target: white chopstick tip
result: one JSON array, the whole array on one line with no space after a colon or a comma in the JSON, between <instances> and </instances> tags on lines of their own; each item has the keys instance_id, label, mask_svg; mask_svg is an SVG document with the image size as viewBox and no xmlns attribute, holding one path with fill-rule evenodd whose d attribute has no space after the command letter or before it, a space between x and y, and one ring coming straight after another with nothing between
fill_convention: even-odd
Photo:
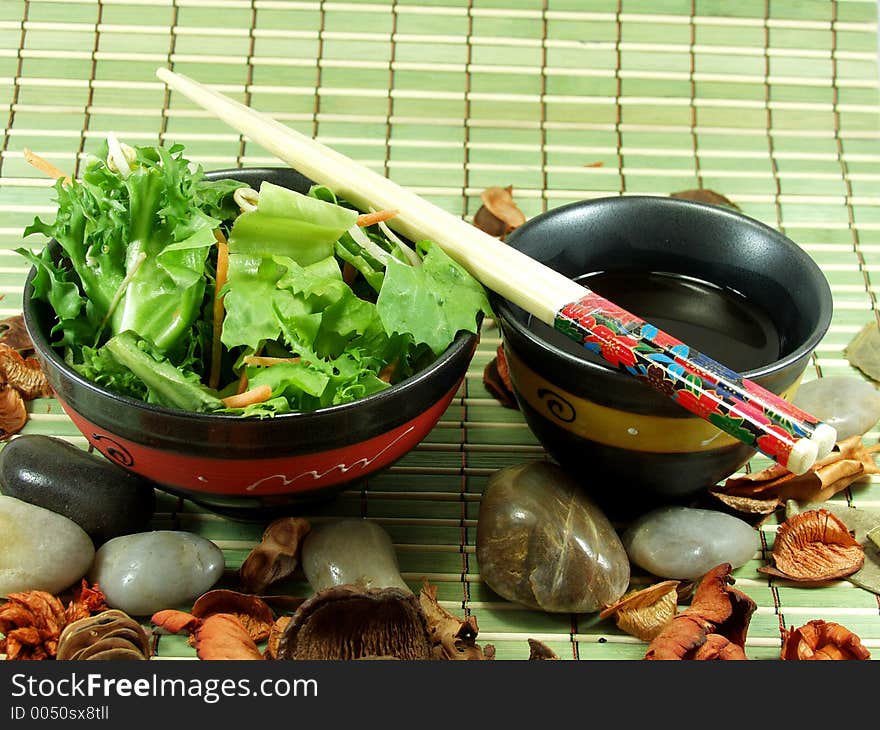
<instances>
[{"instance_id":1,"label":"white chopstick tip","mask_svg":"<svg viewBox=\"0 0 880 730\"><path fill-rule=\"evenodd\" d=\"M795 442L790 453L785 467L796 476L804 473L810 469L816 461L818 453L818 446L816 442L807 438L802 438Z\"/></svg>"},{"instance_id":2,"label":"white chopstick tip","mask_svg":"<svg viewBox=\"0 0 880 730\"><path fill-rule=\"evenodd\" d=\"M816 427L809 439L817 444L818 450L817 459L821 459L828 455L833 449L837 441L837 432L835 428L825 423L819 423Z\"/></svg>"}]
</instances>

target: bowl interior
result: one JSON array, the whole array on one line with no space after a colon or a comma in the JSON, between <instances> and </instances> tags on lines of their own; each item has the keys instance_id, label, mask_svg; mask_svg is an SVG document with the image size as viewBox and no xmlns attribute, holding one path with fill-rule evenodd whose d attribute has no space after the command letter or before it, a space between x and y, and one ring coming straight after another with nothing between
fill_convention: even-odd
<instances>
[{"instance_id":1,"label":"bowl interior","mask_svg":"<svg viewBox=\"0 0 880 730\"><path fill-rule=\"evenodd\" d=\"M572 279L598 272L663 272L689 277L737 292L769 318L780 339L779 358L744 371L751 379L786 366L813 350L824 335L830 323L833 299L826 279L813 260L785 235L751 218L725 208L678 199L647 196L623 196L570 204L537 216L509 235L507 243ZM580 358L557 337L538 336L528 328L530 317L522 309L497 296L491 301L502 319L516 331L547 348L554 356L580 361L583 366L609 369L603 363Z\"/></svg>"}]
</instances>

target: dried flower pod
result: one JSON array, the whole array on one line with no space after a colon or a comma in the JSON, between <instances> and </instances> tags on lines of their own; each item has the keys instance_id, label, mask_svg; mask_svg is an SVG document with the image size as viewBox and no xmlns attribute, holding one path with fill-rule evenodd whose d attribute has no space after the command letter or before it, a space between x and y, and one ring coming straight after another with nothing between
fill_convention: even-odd
<instances>
[{"instance_id":1,"label":"dried flower pod","mask_svg":"<svg viewBox=\"0 0 880 730\"><path fill-rule=\"evenodd\" d=\"M668 623L675 617L677 610L679 580L667 580L640 590L629 592L616 602L602 610L598 616L603 619L614 615L618 627L629 634L645 641L650 641L657 636Z\"/></svg>"},{"instance_id":2,"label":"dried flower pod","mask_svg":"<svg viewBox=\"0 0 880 730\"><path fill-rule=\"evenodd\" d=\"M57 660L147 660L150 656L150 637L138 622L122 611L115 609L110 609L94 615L79 619L67 625L61 633L58 645Z\"/></svg>"},{"instance_id":3,"label":"dried flower pod","mask_svg":"<svg viewBox=\"0 0 880 730\"><path fill-rule=\"evenodd\" d=\"M39 660L54 657L57 652L58 640L66 621L64 607L58 598L44 591L27 591L7 595L7 602L0 606L0 631L4 636L0 641L0 652L5 652L8 660Z\"/></svg>"},{"instance_id":4,"label":"dried flower pod","mask_svg":"<svg viewBox=\"0 0 880 730\"><path fill-rule=\"evenodd\" d=\"M474 216L474 225L490 235L503 239L508 233L526 222L526 217L514 202L512 194L512 186L505 187L493 186L487 188L481 192L481 199L483 204Z\"/></svg>"},{"instance_id":5,"label":"dried flower pod","mask_svg":"<svg viewBox=\"0 0 880 730\"><path fill-rule=\"evenodd\" d=\"M648 660L689 660L702 658L723 659L744 658L717 638L713 638L706 650L699 651L709 640L709 635L718 635L735 646L744 649L749 622L758 605L748 595L730 586L732 567L729 563L722 563L706 574L699 583L690 606L680 613L651 641L644 658Z\"/></svg>"},{"instance_id":6,"label":"dried flower pod","mask_svg":"<svg viewBox=\"0 0 880 730\"><path fill-rule=\"evenodd\" d=\"M420 593L420 606L425 615L432 644L433 658L447 660L483 660L487 658L482 650L475 642L478 632L477 618L472 615L464 619L459 619L439 605L437 598L437 588L426 581Z\"/></svg>"},{"instance_id":7,"label":"dried flower pod","mask_svg":"<svg viewBox=\"0 0 880 730\"><path fill-rule=\"evenodd\" d=\"M707 635L705 642L694 652L693 660L746 660L747 658L742 647L732 642L727 638L719 634L712 633Z\"/></svg>"},{"instance_id":8,"label":"dried flower pod","mask_svg":"<svg viewBox=\"0 0 880 730\"><path fill-rule=\"evenodd\" d=\"M774 567L766 566L759 568L759 572L796 581L818 582L845 577L859 570L864 563L864 549L852 536L843 522L830 511L823 509L805 511L786 520L777 532L771 557L774 563Z\"/></svg>"},{"instance_id":9,"label":"dried flower pod","mask_svg":"<svg viewBox=\"0 0 880 730\"><path fill-rule=\"evenodd\" d=\"M288 624L278 643L277 655L279 659L312 660L350 660L370 656L391 656L407 660L426 660L432 658L432 647L426 619L417 599L413 594L395 587L376 589L370 589L355 585L339 585L318 592L302 604Z\"/></svg>"},{"instance_id":10,"label":"dried flower pod","mask_svg":"<svg viewBox=\"0 0 880 730\"><path fill-rule=\"evenodd\" d=\"M303 540L312 527L306 519L294 517L284 517L271 522L265 530L260 543L249 554L240 567L239 576L245 589L252 593L263 593L268 586L291 575L297 568L300 550Z\"/></svg>"},{"instance_id":11,"label":"dried flower pod","mask_svg":"<svg viewBox=\"0 0 880 730\"><path fill-rule=\"evenodd\" d=\"M781 660L870 660L870 652L862 645L859 637L841 624L819 620L812 620L800 628L784 631Z\"/></svg>"},{"instance_id":12,"label":"dried flower pod","mask_svg":"<svg viewBox=\"0 0 880 730\"><path fill-rule=\"evenodd\" d=\"M207 592L198 598L192 607L191 614L197 618L204 619L212 615L222 613L236 616L251 638L257 643L268 638L275 620L272 610L267 603L258 596L241 593L225 589L216 589Z\"/></svg>"}]
</instances>

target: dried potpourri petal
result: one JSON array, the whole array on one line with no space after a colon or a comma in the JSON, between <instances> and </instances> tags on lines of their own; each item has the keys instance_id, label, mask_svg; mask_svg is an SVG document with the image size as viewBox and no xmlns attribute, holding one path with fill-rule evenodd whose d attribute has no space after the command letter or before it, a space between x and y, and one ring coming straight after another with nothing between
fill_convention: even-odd
<instances>
[{"instance_id":1,"label":"dried potpourri petal","mask_svg":"<svg viewBox=\"0 0 880 730\"><path fill-rule=\"evenodd\" d=\"M235 615L218 613L209 616L198 624L194 632L196 652L199 659L204 660L264 660L263 656L246 629Z\"/></svg>"},{"instance_id":2,"label":"dried potpourri petal","mask_svg":"<svg viewBox=\"0 0 880 730\"><path fill-rule=\"evenodd\" d=\"M260 660L264 658L246 629L237 616L221 613L212 614L203 619L179 610L168 609L153 613L150 623L170 633L181 633L185 631L190 634L190 643L195 646L197 657L203 660Z\"/></svg>"},{"instance_id":3,"label":"dried potpourri petal","mask_svg":"<svg viewBox=\"0 0 880 730\"><path fill-rule=\"evenodd\" d=\"M7 440L20 431L27 422L28 416L24 401L20 393L14 388L7 386L0 386L0 441Z\"/></svg>"},{"instance_id":4,"label":"dried potpourri petal","mask_svg":"<svg viewBox=\"0 0 880 730\"><path fill-rule=\"evenodd\" d=\"M15 349L5 343L0 342L0 382L18 391L25 400L30 400L40 397L49 397L54 393L37 359L32 356L26 359Z\"/></svg>"},{"instance_id":5,"label":"dried potpourri petal","mask_svg":"<svg viewBox=\"0 0 880 730\"><path fill-rule=\"evenodd\" d=\"M0 606L0 631L4 636L0 641L0 652L5 653L8 660L37 660L53 658L56 654L60 635L66 623L65 611L62 603L57 597L47 592L35 590L9 594L7 602Z\"/></svg>"},{"instance_id":6,"label":"dried potpourri petal","mask_svg":"<svg viewBox=\"0 0 880 730\"><path fill-rule=\"evenodd\" d=\"M696 651L693 657L694 660L746 660L747 658L742 647L732 642L727 638L719 634L711 633L706 636L706 641Z\"/></svg>"},{"instance_id":7,"label":"dried potpourri petal","mask_svg":"<svg viewBox=\"0 0 880 730\"><path fill-rule=\"evenodd\" d=\"M679 580L667 580L639 590L629 592L613 604L604 608L598 615L602 619L614 616L617 626L629 634L645 641L652 641L675 616L677 611Z\"/></svg>"},{"instance_id":8,"label":"dried potpourri petal","mask_svg":"<svg viewBox=\"0 0 880 730\"><path fill-rule=\"evenodd\" d=\"M65 613L67 624L107 610L106 597L97 584L90 585L86 579L82 579L80 584L74 592L72 600L68 603Z\"/></svg>"},{"instance_id":9,"label":"dried potpourri petal","mask_svg":"<svg viewBox=\"0 0 880 730\"><path fill-rule=\"evenodd\" d=\"M784 630L781 660L870 660L870 652L861 643L860 637L842 625L821 620L813 620L797 629Z\"/></svg>"},{"instance_id":10,"label":"dried potpourri petal","mask_svg":"<svg viewBox=\"0 0 880 730\"><path fill-rule=\"evenodd\" d=\"M705 203L727 207L736 210L740 210L739 206L734 203L723 195L712 190L699 188L701 189L693 189L675 192L670 194L670 197L689 200L697 202Z\"/></svg>"},{"instance_id":11,"label":"dried potpourri petal","mask_svg":"<svg viewBox=\"0 0 880 730\"><path fill-rule=\"evenodd\" d=\"M34 345L27 331L23 315L19 314L0 320L0 343L4 344L21 353L26 353L34 350Z\"/></svg>"},{"instance_id":12,"label":"dried potpourri petal","mask_svg":"<svg viewBox=\"0 0 880 730\"><path fill-rule=\"evenodd\" d=\"M514 394L503 346L499 345L496 351L496 356L488 362L484 369L483 380L486 389L504 406L513 409L518 409L519 407Z\"/></svg>"},{"instance_id":13,"label":"dried potpourri petal","mask_svg":"<svg viewBox=\"0 0 880 730\"><path fill-rule=\"evenodd\" d=\"M192 607L191 614L197 618L204 619L211 615L221 613L228 614L236 616L254 641L258 642L268 638L275 620L273 612L267 603L258 596L241 593L226 589L216 589L207 592L198 598Z\"/></svg>"},{"instance_id":14,"label":"dried potpourri petal","mask_svg":"<svg viewBox=\"0 0 880 730\"><path fill-rule=\"evenodd\" d=\"M425 581L419 597L419 602L427 620L434 658L449 660L483 660L487 658L484 651L475 642L478 632L477 617L472 615L461 620L439 605L437 597L437 587Z\"/></svg>"},{"instance_id":15,"label":"dried potpourri petal","mask_svg":"<svg viewBox=\"0 0 880 730\"><path fill-rule=\"evenodd\" d=\"M529 638L528 643L530 650L529 660L558 660L559 658L554 651L542 642L533 638Z\"/></svg>"},{"instance_id":16,"label":"dried potpourri petal","mask_svg":"<svg viewBox=\"0 0 880 730\"><path fill-rule=\"evenodd\" d=\"M311 529L310 523L306 519L295 517L283 517L271 522L264 531L260 543L246 557L239 570L239 576L245 589L252 593L263 593L268 586L292 574L298 566L300 551L304 539Z\"/></svg>"},{"instance_id":17,"label":"dried potpourri petal","mask_svg":"<svg viewBox=\"0 0 880 730\"><path fill-rule=\"evenodd\" d=\"M482 191L481 198L483 204L474 217L474 225L490 235L503 239L510 232L526 222L526 217L513 200L512 186L505 187L491 186Z\"/></svg>"},{"instance_id":18,"label":"dried potpourri petal","mask_svg":"<svg viewBox=\"0 0 880 730\"><path fill-rule=\"evenodd\" d=\"M742 650L744 647L751 617L757 607L755 601L745 593L731 587L734 580L731 576L732 566L728 563L722 563L703 576L697 588L690 606L677 615L650 643L644 658L648 660L689 660L701 658L730 659L744 658L721 641L710 637L716 634ZM708 643L709 647L701 652L701 647Z\"/></svg>"},{"instance_id":19,"label":"dried potpourri petal","mask_svg":"<svg viewBox=\"0 0 880 730\"><path fill-rule=\"evenodd\" d=\"M880 443L869 447L863 444L860 435L855 435L837 444L836 450L819 460L806 472L800 475L794 475L782 466L775 464L763 470L746 475L727 479L722 487L716 487L711 490L713 495L732 508L751 513L769 514L777 509L788 499L795 499L799 501L825 501L857 480L880 471L874 460L873 453L880 451Z\"/></svg>"},{"instance_id":20,"label":"dried potpourri petal","mask_svg":"<svg viewBox=\"0 0 880 730\"><path fill-rule=\"evenodd\" d=\"M857 571L862 567L865 557L861 544L852 536L843 522L828 509L807 510L786 520L778 529L771 557L775 566L761 566L759 572L796 581L816 582L845 577Z\"/></svg>"}]
</instances>

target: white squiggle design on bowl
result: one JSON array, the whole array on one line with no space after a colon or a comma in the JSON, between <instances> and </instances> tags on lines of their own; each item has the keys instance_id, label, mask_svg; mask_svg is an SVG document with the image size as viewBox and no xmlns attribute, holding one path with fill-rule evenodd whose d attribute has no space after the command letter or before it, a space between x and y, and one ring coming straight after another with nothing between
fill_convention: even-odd
<instances>
[{"instance_id":1,"label":"white squiggle design on bowl","mask_svg":"<svg viewBox=\"0 0 880 730\"><path fill-rule=\"evenodd\" d=\"M254 491L262 484L273 480L280 479L283 486L287 486L304 477L310 476L316 481L337 470L344 474L358 467L362 469L367 467L409 434L415 427L411 426L371 457L364 457L349 465L343 464L338 464L320 473L316 470L306 471L291 477L284 474L276 474L261 478L244 488L247 492Z\"/></svg>"}]
</instances>

